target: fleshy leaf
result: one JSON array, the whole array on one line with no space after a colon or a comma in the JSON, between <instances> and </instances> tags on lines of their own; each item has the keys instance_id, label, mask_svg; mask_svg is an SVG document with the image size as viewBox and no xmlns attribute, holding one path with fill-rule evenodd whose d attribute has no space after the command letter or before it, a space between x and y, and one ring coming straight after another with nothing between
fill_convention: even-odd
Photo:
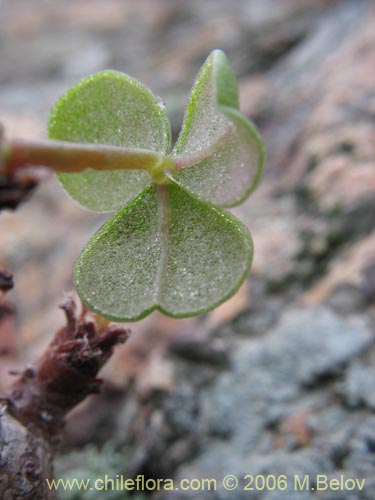
<instances>
[{"instance_id":1,"label":"fleshy leaf","mask_svg":"<svg viewBox=\"0 0 375 500\"><path fill-rule=\"evenodd\" d=\"M173 317L185 317L205 312L212 309L235 293L247 275L253 254L252 241L246 228L235 218L221 209L217 209L195 199L171 182L164 186L151 186L144 191L126 207L120 211L95 234L76 262L74 270L75 286L83 301L91 308L106 317L120 321L130 321L140 319L154 309L158 309Z\"/></svg>"},{"instance_id":2,"label":"fleshy leaf","mask_svg":"<svg viewBox=\"0 0 375 500\"><path fill-rule=\"evenodd\" d=\"M112 145L133 148L147 149L164 154L168 152L170 141L170 126L165 114L163 106L149 90L136 80L123 73L112 71L105 71L85 78L65 94L57 103L51 112L49 128L49 138L54 139L76 142ZM133 170L99 171L87 168L83 173L59 174L58 178L68 194L85 207L98 212L108 212L122 207L145 188L152 180L145 171Z\"/></svg>"},{"instance_id":3,"label":"fleshy leaf","mask_svg":"<svg viewBox=\"0 0 375 500\"><path fill-rule=\"evenodd\" d=\"M168 188L169 222L168 245L163 285L160 290L159 297L159 308L167 314L179 317L189 316L207 312L226 300L235 293L248 274L253 254L253 244L247 228L234 217L225 211L211 207L205 203L195 199L177 186L171 184Z\"/></svg>"},{"instance_id":4,"label":"fleshy leaf","mask_svg":"<svg viewBox=\"0 0 375 500\"><path fill-rule=\"evenodd\" d=\"M262 141L255 127L238 110L238 97L236 80L225 55L221 50L215 50L208 57L199 74L193 89L190 101L186 111L183 127L179 138L173 152L174 156L185 158L191 157L186 168L172 173L172 178L182 187L198 198L218 206L233 206L242 202L255 188L259 182L264 160L264 149Z\"/></svg>"}]
</instances>

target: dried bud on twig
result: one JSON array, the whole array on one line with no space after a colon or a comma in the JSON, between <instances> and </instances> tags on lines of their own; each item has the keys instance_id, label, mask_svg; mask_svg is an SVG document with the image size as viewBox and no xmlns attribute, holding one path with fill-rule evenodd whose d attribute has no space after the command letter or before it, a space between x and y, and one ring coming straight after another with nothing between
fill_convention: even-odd
<instances>
[{"instance_id":1,"label":"dried bud on twig","mask_svg":"<svg viewBox=\"0 0 375 500\"><path fill-rule=\"evenodd\" d=\"M0 173L0 210L5 209L15 209L22 202L26 200L38 183L36 175L32 174L26 175L23 172L22 175L13 175L5 176Z\"/></svg>"},{"instance_id":2,"label":"dried bud on twig","mask_svg":"<svg viewBox=\"0 0 375 500\"><path fill-rule=\"evenodd\" d=\"M90 313L83 307L79 313L76 301L70 297L62 307L67 317L67 325L58 331L53 340L35 366L27 368L13 385L0 400L3 409L0 415L0 471L3 479L0 483L0 497L6 499L50 499L55 498L51 491L47 491L45 479L53 476L51 461L63 427L65 415L89 394L98 392L102 380L96 378L98 372L110 357L116 344L124 342L128 336L128 331L122 327L108 324L99 328Z\"/></svg>"},{"instance_id":3,"label":"dried bud on twig","mask_svg":"<svg viewBox=\"0 0 375 500\"><path fill-rule=\"evenodd\" d=\"M13 288L14 285L12 272L9 270L5 268L0 266L0 291L5 292Z\"/></svg>"},{"instance_id":4,"label":"dried bud on twig","mask_svg":"<svg viewBox=\"0 0 375 500\"><path fill-rule=\"evenodd\" d=\"M9 303L3 300L2 301L2 296L14 286L13 277L12 272L5 268L0 267L0 356L8 352L9 350L9 319L15 315L14 307Z\"/></svg>"}]
</instances>

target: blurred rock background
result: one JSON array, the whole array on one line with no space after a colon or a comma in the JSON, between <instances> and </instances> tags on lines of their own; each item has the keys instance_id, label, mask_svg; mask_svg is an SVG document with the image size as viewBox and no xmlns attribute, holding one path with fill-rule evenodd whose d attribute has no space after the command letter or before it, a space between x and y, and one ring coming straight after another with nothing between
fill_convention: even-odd
<instances>
[{"instance_id":1,"label":"blurred rock background","mask_svg":"<svg viewBox=\"0 0 375 500\"><path fill-rule=\"evenodd\" d=\"M238 77L242 111L254 120L264 136L268 154L262 186L235 212L248 226L255 241L255 258L250 277L235 297L208 315L188 320L173 320L156 313L133 325L132 339L118 350L103 374L105 382L102 394L85 402L69 419L58 471L66 476L106 474L143 475L150 477L222 477L228 474L323 474L367 478L364 491L309 492L226 491L152 494L152 499L225 499L372 500L375 496L375 380L374 319L375 269L374 122L374 3L369 0L65 0L0 0L0 117L8 136L45 138L49 110L62 93L87 74L107 68L124 71L139 79L164 99L175 138L178 133L188 95L198 69L212 48L224 48ZM65 195L54 178L49 177L17 212L5 212L0 215L0 263L14 270L16 287L8 296L18 309L17 321L3 322L0 337L0 388L4 388L13 377L8 373L35 359L64 318L57 306L71 286L71 269L76 255L105 218L81 209ZM123 493L71 495L61 493L61 498L124 498Z\"/></svg>"}]
</instances>

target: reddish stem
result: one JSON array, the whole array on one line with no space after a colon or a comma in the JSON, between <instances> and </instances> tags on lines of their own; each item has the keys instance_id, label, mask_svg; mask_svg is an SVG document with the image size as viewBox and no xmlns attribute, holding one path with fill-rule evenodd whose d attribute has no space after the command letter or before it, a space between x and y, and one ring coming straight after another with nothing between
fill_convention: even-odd
<instances>
[{"instance_id":1,"label":"reddish stem","mask_svg":"<svg viewBox=\"0 0 375 500\"><path fill-rule=\"evenodd\" d=\"M125 328L118 326L109 326L103 331L99 333L95 323L86 308L78 315L76 302L70 297L62 307L67 317L67 325L59 330L41 358L33 367L28 367L6 393L5 397L9 402L9 410L12 415L25 425L34 425L50 436L57 435L61 430L65 415L89 394L98 392L101 384L101 379L96 378L98 372L110 357L116 344L125 342L129 333Z\"/></svg>"}]
</instances>

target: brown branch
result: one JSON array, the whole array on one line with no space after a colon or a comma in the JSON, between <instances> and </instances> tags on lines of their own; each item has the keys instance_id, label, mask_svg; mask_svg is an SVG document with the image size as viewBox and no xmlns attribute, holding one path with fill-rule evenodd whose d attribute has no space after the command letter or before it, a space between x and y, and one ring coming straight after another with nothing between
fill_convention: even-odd
<instances>
[{"instance_id":1,"label":"brown branch","mask_svg":"<svg viewBox=\"0 0 375 500\"><path fill-rule=\"evenodd\" d=\"M38 183L38 176L34 173L25 173L22 175L2 175L0 172L0 211L3 209L13 209L17 208L19 204L27 199Z\"/></svg>"},{"instance_id":2,"label":"brown branch","mask_svg":"<svg viewBox=\"0 0 375 500\"><path fill-rule=\"evenodd\" d=\"M12 272L6 268L0 266L0 292L4 292L8 291L13 288L14 284Z\"/></svg>"},{"instance_id":3,"label":"brown branch","mask_svg":"<svg viewBox=\"0 0 375 500\"><path fill-rule=\"evenodd\" d=\"M52 477L53 473L51 462L64 424L65 415L88 395L99 391L101 380L97 378L98 372L111 356L115 345L125 342L129 333L125 328L110 324L98 325L89 311L83 307L80 311L76 300L69 298L62 307L66 313L67 324L57 332L54 338L38 362L33 366L26 368L11 387L0 399L0 467L2 478L0 482L0 498L44 500L54 498L54 493L48 490L45 479Z\"/></svg>"},{"instance_id":4,"label":"brown branch","mask_svg":"<svg viewBox=\"0 0 375 500\"><path fill-rule=\"evenodd\" d=\"M12 272L7 269L0 266L0 357L9 354L12 350L13 341L10 326L13 322L15 315L15 310L12 305L3 299L3 295L8 291L13 288L14 285Z\"/></svg>"}]
</instances>

